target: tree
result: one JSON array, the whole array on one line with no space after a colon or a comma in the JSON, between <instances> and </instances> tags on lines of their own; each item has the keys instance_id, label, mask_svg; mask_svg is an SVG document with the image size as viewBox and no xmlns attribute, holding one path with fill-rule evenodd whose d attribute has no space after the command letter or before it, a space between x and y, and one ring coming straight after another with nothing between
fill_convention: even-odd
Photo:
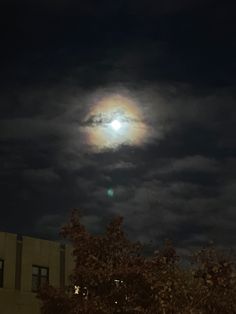
<instances>
[{"instance_id":1,"label":"tree","mask_svg":"<svg viewBox=\"0 0 236 314\"><path fill-rule=\"evenodd\" d=\"M70 221L61 230L61 235L70 240L74 248L73 254L75 258L75 269L70 279L72 284L63 291L49 286L39 291L39 297L42 301L42 314L71 314L90 313L94 314L129 313L148 313L152 314L161 313L165 314L178 313L219 313L214 311L218 309L222 313L236 313L236 294L234 274L235 270L233 263L228 264L224 259L224 269L218 277L211 277L213 284L209 290L208 276L212 269L219 271L219 264L207 265L213 260L213 256L205 255L201 252L195 255L193 261L194 269L184 270L179 265L179 259L170 241L166 240L163 249L154 252L153 256L147 257L142 255L143 246L139 242L133 243L128 240L122 229L122 217L115 218L108 226L104 235L91 235L80 222L80 217L77 211L73 211ZM218 289L222 282L223 291Z\"/></svg>"}]
</instances>

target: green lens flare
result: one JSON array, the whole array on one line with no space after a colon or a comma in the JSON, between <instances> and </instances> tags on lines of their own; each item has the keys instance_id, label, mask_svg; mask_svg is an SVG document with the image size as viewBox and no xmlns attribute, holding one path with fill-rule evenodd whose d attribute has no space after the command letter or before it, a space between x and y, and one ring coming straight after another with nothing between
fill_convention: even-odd
<instances>
[{"instance_id":1,"label":"green lens flare","mask_svg":"<svg viewBox=\"0 0 236 314\"><path fill-rule=\"evenodd\" d=\"M111 197L111 199L114 195L114 190L111 188L110 187L107 191L108 198L109 197Z\"/></svg>"}]
</instances>

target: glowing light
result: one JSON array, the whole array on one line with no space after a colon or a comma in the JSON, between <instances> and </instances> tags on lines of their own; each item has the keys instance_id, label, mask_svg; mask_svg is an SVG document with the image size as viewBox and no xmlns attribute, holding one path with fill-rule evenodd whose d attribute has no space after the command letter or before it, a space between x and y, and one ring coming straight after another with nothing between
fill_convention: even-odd
<instances>
[{"instance_id":1,"label":"glowing light","mask_svg":"<svg viewBox=\"0 0 236 314\"><path fill-rule=\"evenodd\" d=\"M111 188L107 190L107 194L109 198L110 196L112 198L114 195L114 190Z\"/></svg>"},{"instance_id":2,"label":"glowing light","mask_svg":"<svg viewBox=\"0 0 236 314\"><path fill-rule=\"evenodd\" d=\"M96 151L109 148L116 148L120 145L141 145L148 139L150 132L148 125L143 121L144 119L143 113L140 106L133 99L117 94L111 94L100 98L93 104L84 119L87 124L83 131L85 136L86 141L90 148Z\"/></svg>"},{"instance_id":3,"label":"glowing light","mask_svg":"<svg viewBox=\"0 0 236 314\"><path fill-rule=\"evenodd\" d=\"M74 294L79 294L80 288L80 286L76 286L75 284L74 289L75 289Z\"/></svg>"},{"instance_id":4,"label":"glowing light","mask_svg":"<svg viewBox=\"0 0 236 314\"><path fill-rule=\"evenodd\" d=\"M112 128L116 131L117 131L121 128L121 124L119 120L113 120L111 123Z\"/></svg>"}]
</instances>

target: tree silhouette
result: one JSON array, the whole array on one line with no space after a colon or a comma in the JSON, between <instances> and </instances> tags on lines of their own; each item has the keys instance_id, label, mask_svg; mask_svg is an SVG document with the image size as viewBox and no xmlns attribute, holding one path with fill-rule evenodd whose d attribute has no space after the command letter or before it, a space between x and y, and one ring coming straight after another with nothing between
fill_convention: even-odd
<instances>
[{"instance_id":1,"label":"tree silhouette","mask_svg":"<svg viewBox=\"0 0 236 314\"><path fill-rule=\"evenodd\" d=\"M73 210L69 223L61 229L61 235L71 241L74 248L73 254L75 259L75 266L74 271L70 278L70 284L66 289L62 290L48 286L41 289L38 296L42 302L42 314L74 314L87 313L91 314L102 313L148 313L152 314L161 313L165 314L178 313L236 313L236 291L235 264L224 256L219 257L213 248L199 251L192 258L192 269L182 269L179 264L179 259L170 241L166 240L162 249L155 251L151 257L142 256L143 247L139 242L133 243L129 241L122 229L123 217L117 217L109 224L104 235L91 235L81 223L78 211Z\"/></svg>"}]
</instances>

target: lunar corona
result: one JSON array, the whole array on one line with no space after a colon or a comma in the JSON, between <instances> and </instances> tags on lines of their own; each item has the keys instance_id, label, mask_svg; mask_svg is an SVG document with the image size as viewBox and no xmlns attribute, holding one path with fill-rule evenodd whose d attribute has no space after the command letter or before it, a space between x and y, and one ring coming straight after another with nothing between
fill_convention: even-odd
<instances>
[{"instance_id":1,"label":"lunar corona","mask_svg":"<svg viewBox=\"0 0 236 314\"><path fill-rule=\"evenodd\" d=\"M115 94L113 95L108 95L103 97L94 103L87 115L84 121L92 121L91 124L86 127L86 135L87 141L91 148L96 150L100 150L104 148L115 148L122 144L131 145L142 145L148 136L148 126L143 122L144 118L139 104L134 101L130 97L126 97L119 94Z\"/></svg>"}]
</instances>

